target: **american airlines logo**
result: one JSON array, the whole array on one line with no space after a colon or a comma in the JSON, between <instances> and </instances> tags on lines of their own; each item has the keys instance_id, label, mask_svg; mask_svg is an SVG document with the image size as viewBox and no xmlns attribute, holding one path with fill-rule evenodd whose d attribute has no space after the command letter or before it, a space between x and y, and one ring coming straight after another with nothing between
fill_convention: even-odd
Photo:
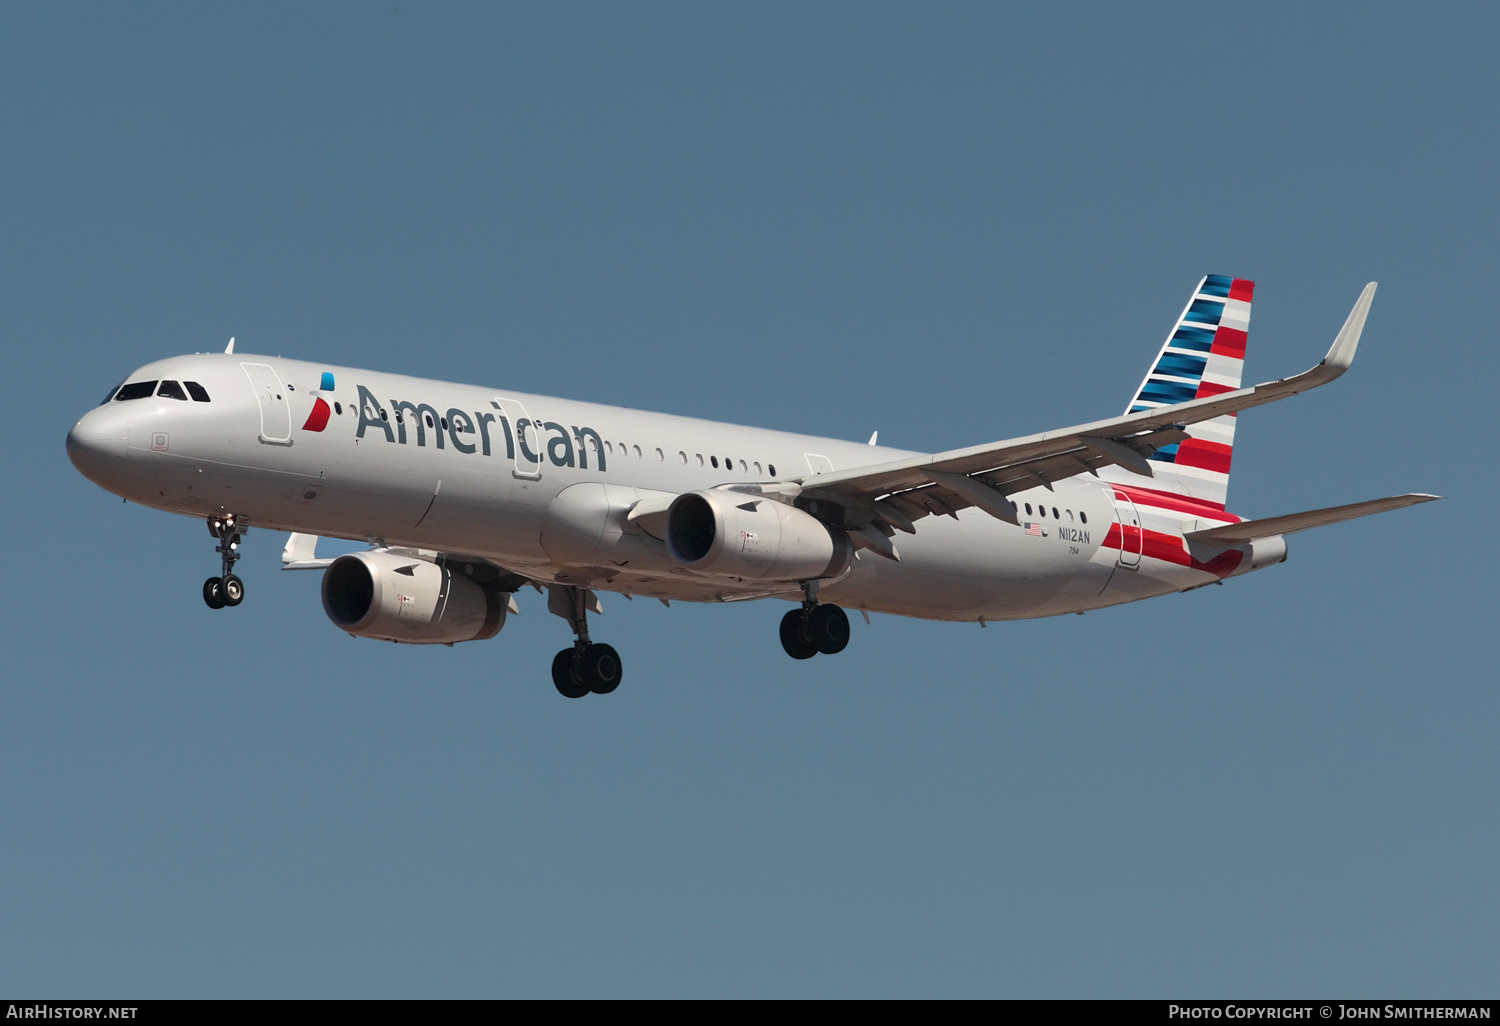
<instances>
[{"instance_id":1,"label":"american airlines logo","mask_svg":"<svg viewBox=\"0 0 1500 1026\"><path fill-rule=\"evenodd\" d=\"M315 398L313 407L302 429L305 431L320 432L326 428L331 412L329 405L322 397ZM335 386L334 375L326 371L321 373L320 390L333 392Z\"/></svg>"}]
</instances>

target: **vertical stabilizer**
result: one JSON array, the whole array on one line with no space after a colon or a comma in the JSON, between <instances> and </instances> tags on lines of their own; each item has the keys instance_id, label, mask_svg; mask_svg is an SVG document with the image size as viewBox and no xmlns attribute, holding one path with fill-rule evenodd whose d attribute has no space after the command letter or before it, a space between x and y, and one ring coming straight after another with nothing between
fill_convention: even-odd
<instances>
[{"instance_id":1,"label":"vertical stabilizer","mask_svg":"<svg viewBox=\"0 0 1500 1026\"><path fill-rule=\"evenodd\" d=\"M1210 274L1200 282L1129 406L1126 413L1166 406L1240 389L1254 285L1253 281ZM1232 414L1188 426L1189 439L1159 450L1151 457L1154 480L1149 487L1223 509L1226 499L1236 419ZM1114 470L1100 473L1112 480L1136 485L1145 484L1140 478Z\"/></svg>"}]
</instances>

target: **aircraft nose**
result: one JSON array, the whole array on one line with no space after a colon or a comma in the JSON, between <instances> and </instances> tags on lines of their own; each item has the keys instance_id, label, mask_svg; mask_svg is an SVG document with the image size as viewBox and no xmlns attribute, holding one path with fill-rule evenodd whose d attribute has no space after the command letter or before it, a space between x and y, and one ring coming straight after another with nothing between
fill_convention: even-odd
<instances>
[{"instance_id":1,"label":"aircraft nose","mask_svg":"<svg viewBox=\"0 0 1500 1026\"><path fill-rule=\"evenodd\" d=\"M92 411L80 419L67 434L66 447L70 460L81 473L91 478L117 467L127 457L128 431L126 419L120 414L106 408Z\"/></svg>"}]
</instances>

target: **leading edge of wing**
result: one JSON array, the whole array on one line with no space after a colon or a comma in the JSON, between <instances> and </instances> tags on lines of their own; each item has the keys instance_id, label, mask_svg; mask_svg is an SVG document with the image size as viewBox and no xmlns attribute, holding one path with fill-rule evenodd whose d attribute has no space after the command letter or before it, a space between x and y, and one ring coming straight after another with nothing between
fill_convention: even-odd
<instances>
[{"instance_id":1,"label":"leading edge of wing","mask_svg":"<svg viewBox=\"0 0 1500 1026\"><path fill-rule=\"evenodd\" d=\"M1005 466L1088 448L1093 455L1141 474L1141 467L1129 455L1138 451L1128 445L1130 438L1166 428L1200 422L1295 395L1328 383L1342 375L1351 365L1378 283L1367 283L1323 360L1315 367L1294 376L1212 396L1028 436L885 463L799 478L802 486L824 492L853 492L871 496L900 488L910 488L930 480L923 471L969 475L1000 469ZM1080 463L1078 474L1088 469Z\"/></svg>"}]
</instances>

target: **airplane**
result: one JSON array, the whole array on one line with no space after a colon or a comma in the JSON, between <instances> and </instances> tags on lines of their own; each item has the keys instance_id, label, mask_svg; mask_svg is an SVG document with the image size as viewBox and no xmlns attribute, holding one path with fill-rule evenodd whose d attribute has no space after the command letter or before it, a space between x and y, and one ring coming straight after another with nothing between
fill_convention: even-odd
<instances>
[{"instance_id":1,"label":"airplane","mask_svg":"<svg viewBox=\"0 0 1500 1026\"><path fill-rule=\"evenodd\" d=\"M202 585L210 609L238 606L246 589L233 568L249 525L289 532L282 568L322 570L321 600L329 620L350 635L402 643L448 645L497 635L525 586L547 591L547 609L567 621L576 639L552 661L553 684L567 698L613 692L623 678L619 653L589 636L588 613L602 613L597 592L721 604L770 597L797 603L780 621L780 644L794 660L839 653L851 640L847 609L970 623L1071 614L1210 585L1284 561L1289 533L1440 498L1418 492L1253 521L1227 512L1226 495L1238 412L1325 385L1350 368L1377 286L1366 285L1322 362L1304 373L1243 389L1241 380L1254 283L1212 274L1201 279L1122 416L932 455L840 440L287 359L224 352L171 357L136 369L72 426L65 443L81 474L128 501L205 520L222 567ZM369 548L330 559L315 556L319 537L366 542Z\"/></svg>"}]
</instances>

